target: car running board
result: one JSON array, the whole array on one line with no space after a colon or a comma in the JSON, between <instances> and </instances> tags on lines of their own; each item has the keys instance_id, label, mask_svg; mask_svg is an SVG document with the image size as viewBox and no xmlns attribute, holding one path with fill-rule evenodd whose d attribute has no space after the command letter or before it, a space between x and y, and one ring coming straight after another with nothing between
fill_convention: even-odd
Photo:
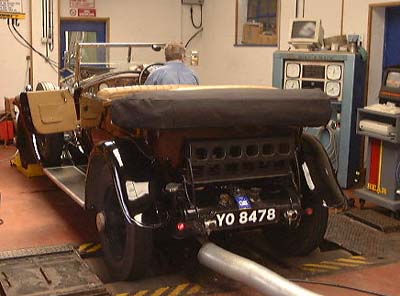
<instances>
[{"instance_id":1,"label":"car running board","mask_svg":"<svg viewBox=\"0 0 400 296\"><path fill-rule=\"evenodd\" d=\"M61 167L55 167L43 168L44 172L55 184L72 198L76 202L82 207L85 208L85 181L86 175L82 170L75 166L63 166Z\"/></svg>"}]
</instances>

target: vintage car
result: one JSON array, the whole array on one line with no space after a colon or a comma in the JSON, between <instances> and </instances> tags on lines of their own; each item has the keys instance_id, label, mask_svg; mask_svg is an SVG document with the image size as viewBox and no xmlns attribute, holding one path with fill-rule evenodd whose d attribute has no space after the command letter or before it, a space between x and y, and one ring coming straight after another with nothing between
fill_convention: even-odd
<instances>
[{"instance_id":1,"label":"vintage car","mask_svg":"<svg viewBox=\"0 0 400 296\"><path fill-rule=\"evenodd\" d=\"M121 280L142 276L150 262L154 241L192 237L206 241L215 233L261 229L270 245L286 255L306 255L318 247L324 236L328 218L328 207L345 207L346 200L337 182L328 157L318 140L302 132L304 126L320 126L326 124L331 115L330 100L321 90L281 90L258 86L181 86L177 85L151 86L140 85L141 67L132 86L120 86L119 82L100 89L101 79L87 87L77 86L72 94L68 88L20 93L20 101L23 135L32 135L34 139L42 138L39 148L37 140L20 148L27 150L31 147L49 177L85 209L94 212L106 262L114 278Z\"/></svg>"},{"instance_id":2,"label":"vintage car","mask_svg":"<svg viewBox=\"0 0 400 296\"><path fill-rule=\"evenodd\" d=\"M117 87L143 84L150 71L163 64L159 62L147 64L142 60L165 60L161 51L165 44L159 43L79 43L78 41L85 37L78 32L71 37L69 48L74 50L64 52L64 67L61 72L63 78L59 85L48 81L42 81L37 84L36 91L55 91L61 89L67 89L74 98L78 117L80 112L80 93L95 96L99 90L109 87ZM38 156L46 167L60 164L60 156L65 145L65 138L70 139L66 142L69 146L68 152L79 155L82 148L87 149L83 155L90 153L92 143L86 132L77 125L75 129L67 134L61 132L48 135L35 134L32 145L30 139L20 141L20 146L34 146ZM35 157L22 149L26 152L22 160L25 165L34 161ZM60 110L46 110L53 114L59 113ZM20 139L24 137L30 138L26 135L20 135ZM19 125L24 125L20 121ZM21 110L23 106L19 106Z\"/></svg>"}]
</instances>

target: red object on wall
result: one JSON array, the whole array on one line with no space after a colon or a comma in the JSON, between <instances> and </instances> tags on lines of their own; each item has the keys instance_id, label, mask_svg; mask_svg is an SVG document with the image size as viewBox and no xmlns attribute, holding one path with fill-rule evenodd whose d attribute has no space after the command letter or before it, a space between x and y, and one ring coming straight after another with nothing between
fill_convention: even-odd
<instances>
[{"instance_id":1,"label":"red object on wall","mask_svg":"<svg viewBox=\"0 0 400 296\"><path fill-rule=\"evenodd\" d=\"M14 128L13 121L11 120L7 120L0 122L0 140L4 141L8 141L13 140L14 136Z\"/></svg>"},{"instance_id":2,"label":"red object on wall","mask_svg":"<svg viewBox=\"0 0 400 296\"><path fill-rule=\"evenodd\" d=\"M78 16L85 17L95 17L96 15L96 10L95 8L87 9L79 8L78 11Z\"/></svg>"}]
</instances>

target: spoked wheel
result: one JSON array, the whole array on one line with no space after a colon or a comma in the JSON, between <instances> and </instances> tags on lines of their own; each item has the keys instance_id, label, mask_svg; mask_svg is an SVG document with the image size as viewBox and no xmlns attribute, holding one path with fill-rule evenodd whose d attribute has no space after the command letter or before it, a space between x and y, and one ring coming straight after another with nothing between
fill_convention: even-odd
<instances>
[{"instance_id":1,"label":"spoked wheel","mask_svg":"<svg viewBox=\"0 0 400 296\"><path fill-rule=\"evenodd\" d=\"M302 216L298 226L278 225L265 229L264 234L270 245L277 251L286 255L297 256L303 256L309 254L319 246L324 237L327 226L328 218L328 210L325 206L324 208L322 199L314 197L304 204L304 208L307 209L306 213Z\"/></svg>"},{"instance_id":2,"label":"spoked wheel","mask_svg":"<svg viewBox=\"0 0 400 296\"><path fill-rule=\"evenodd\" d=\"M54 134L48 134L44 135L38 134L35 135L38 152L41 158L41 163L45 166L59 166L61 163L61 156L63 148L64 142L64 133L56 133Z\"/></svg>"},{"instance_id":3,"label":"spoked wheel","mask_svg":"<svg viewBox=\"0 0 400 296\"><path fill-rule=\"evenodd\" d=\"M152 237L152 230L141 228L135 224L128 223L123 214L118 201L115 190L113 185L109 185L105 193L103 201L97 212L96 219L97 230L98 229L103 250L105 262L109 268L112 277L116 280L124 280L137 278L144 275L149 265L151 259L153 246Z\"/></svg>"}]
</instances>

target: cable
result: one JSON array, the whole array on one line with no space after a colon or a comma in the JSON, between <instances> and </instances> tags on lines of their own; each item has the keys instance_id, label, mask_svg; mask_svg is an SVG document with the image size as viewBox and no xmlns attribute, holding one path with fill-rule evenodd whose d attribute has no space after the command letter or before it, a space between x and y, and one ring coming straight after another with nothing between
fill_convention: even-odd
<instances>
[{"instance_id":1,"label":"cable","mask_svg":"<svg viewBox=\"0 0 400 296\"><path fill-rule=\"evenodd\" d=\"M29 60L27 57L26 62L27 62L26 67L25 80L24 85L27 86L29 85L30 81L30 57L29 55Z\"/></svg>"},{"instance_id":2,"label":"cable","mask_svg":"<svg viewBox=\"0 0 400 296\"><path fill-rule=\"evenodd\" d=\"M13 19L12 22L12 26L14 30L20 38L24 41L27 46L40 56L50 63L58 64L57 63L57 62L52 60L49 58L48 58L43 54L34 48L22 35L17 29L15 26L15 23Z\"/></svg>"},{"instance_id":3,"label":"cable","mask_svg":"<svg viewBox=\"0 0 400 296\"><path fill-rule=\"evenodd\" d=\"M191 6L190 11L191 18L191 22L194 28L199 29L202 27L202 16L203 18L202 7L204 6L200 5L200 12L201 14L200 19L200 23L201 24L197 25L194 23L193 14L193 6Z\"/></svg>"},{"instance_id":4,"label":"cable","mask_svg":"<svg viewBox=\"0 0 400 296\"><path fill-rule=\"evenodd\" d=\"M335 170L336 172L338 169L338 155L337 151L338 149L336 141L336 129L332 126L335 122L331 119L328 124L324 126L317 128L312 128L306 127L305 126L304 131L315 136L322 143L323 136L325 131L327 131L329 136L329 141L326 146L324 144L325 151L327 152L329 159L330 159Z\"/></svg>"},{"instance_id":5,"label":"cable","mask_svg":"<svg viewBox=\"0 0 400 296\"><path fill-rule=\"evenodd\" d=\"M50 40L51 40L49 45L48 43L48 47L51 52L54 50L54 13L54 5L53 0L49 0L49 22Z\"/></svg>"},{"instance_id":6,"label":"cable","mask_svg":"<svg viewBox=\"0 0 400 296\"><path fill-rule=\"evenodd\" d=\"M12 27L19 37L24 41L27 46L40 56L46 61L47 61L52 68L58 73L58 63L55 61L47 57L43 54L34 48L22 35L17 29L15 26L15 23L13 19L12 21Z\"/></svg>"},{"instance_id":7,"label":"cable","mask_svg":"<svg viewBox=\"0 0 400 296\"><path fill-rule=\"evenodd\" d=\"M28 49L30 48L26 45L20 40L15 35L11 28L10 23L10 19L7 19L7 25L9 30L11 34L18 43L24 47Z\"/></svg>"},{"instance_id":8,"label":"cable","mask_svg":"<svg viewBox=\"0 0 400 296\"><path fill-rule=\"evenodd\" d=\"M41 3L42 9L42 38L43 38L47 37L45 35L45 24L44 26L45 20L45 15L44 0L42 0L42 5Z\"/></svg>"},{"instance_id":9,"label":"cable","mask_svg":"<svg viewBox=\"0 0 400 296\"><path fill-rule=\"evenodd\" d=\"M381 296L389 296L387 295L372 291L362 289L344 285L340 284L325 282L302 279L288 279L293 282L312 284L321 285L322 285L334 287L344 289L352 290L363 293L372 295Z\"/></svg>"},{"instance_id":10,"label":"cable","mask_svg":"<svg viewBox=\"0 0 400 296\"><path fill-rule=\"evenodd\" d=\"M186 43L185 46L186 49L190 43L197 35L203 31L203 28L199 29L194 35L192 35Z\"/></svg>"}]
</instances>

